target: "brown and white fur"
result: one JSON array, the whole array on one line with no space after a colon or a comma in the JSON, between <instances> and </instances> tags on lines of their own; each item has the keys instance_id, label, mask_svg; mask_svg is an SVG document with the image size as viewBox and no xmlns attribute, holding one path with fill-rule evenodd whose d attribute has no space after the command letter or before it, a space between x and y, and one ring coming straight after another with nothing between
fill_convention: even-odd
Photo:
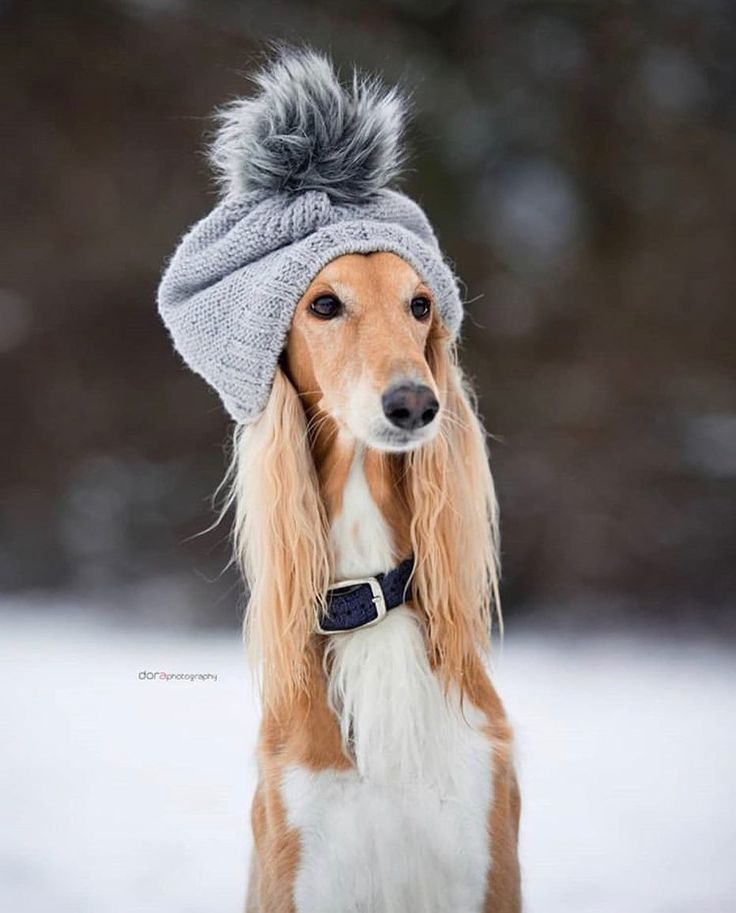
<instances>
[{"instance_id":1,"label":"brown and white fur","mask_svg":"<svg viewBox=\"0 0 736 913\"><path fill-rule=\"evenodd\" d=\"M232 497L236 505L235 548L251 590L246 631L262 675L263 713L258 747L259 778L251 813L254 841L247 911L255 913L515 913L521 909L517 846L520 801L512 764L510 728L485 668L492 608L497 602L497 510L483 433L464 386L451 344L436 312L417 320L409 305L414 296L432 297L408 264L392 253L341 256L322 269L299 303L268 406L256 424L236 429ZM335 581L385 572L411 554L416 557L411 600L373 627L326 637L312 633L327 587ZM406 381L430 386L441 406L437 417L424 427L400 435L382 413L381 396L388 388ZM329 321L315 315L310 304L326 293L342 301L342 314Z\"/></svg>"}]
</instances>

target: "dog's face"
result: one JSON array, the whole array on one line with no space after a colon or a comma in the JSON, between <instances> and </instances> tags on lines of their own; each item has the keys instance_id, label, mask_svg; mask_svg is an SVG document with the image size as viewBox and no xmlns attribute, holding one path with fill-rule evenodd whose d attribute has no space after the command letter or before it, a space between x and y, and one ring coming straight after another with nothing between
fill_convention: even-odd
<instances>
[{"instance_id":1,"label":"dog's face","mask_svg":"<svg viewBox=\"0 0 736 913\"><path fill-rule=\"evenodd\" d=\"M360 441L374 449L393 452L409 451L433 439L439 428L440 396L426 356L429 334L440 326L431 294L410 265L394 253L346 254L329 263L315 278L297 306L286 350L286 363L289 374L305 404L327 414Z\"/></svg>"}]
</instances>

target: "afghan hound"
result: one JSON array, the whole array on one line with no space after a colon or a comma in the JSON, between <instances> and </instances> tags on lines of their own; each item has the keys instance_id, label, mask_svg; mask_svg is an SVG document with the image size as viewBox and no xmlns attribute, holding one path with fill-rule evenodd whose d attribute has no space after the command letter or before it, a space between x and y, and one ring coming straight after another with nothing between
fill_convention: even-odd
<instances>
[{"instance_id":1,"label":"afghan hound","mask_svg":"<svg viewBox=\"0 0 736 913\"><path fill-rule=\"evenodd\" d=\"M370 911L518 913L520 901L517 843L520 800L512 764L510 727L485 668L493 608L498 606L498 512L483 430L430 292L410 266L393 253L339 256L318 274L299 303L266 410L254 424L236 428L232 472L236 552L250 589L247 638L262 675L263 715L258 748L259 778L252 810L254 842L248 910L266 913L338 913ZM373 596L375 581L411 559L410 579L396 606L347 631L324 626L337 594ZM349 307L350 322L333 319Z\"/></svg>"}]
</instances>

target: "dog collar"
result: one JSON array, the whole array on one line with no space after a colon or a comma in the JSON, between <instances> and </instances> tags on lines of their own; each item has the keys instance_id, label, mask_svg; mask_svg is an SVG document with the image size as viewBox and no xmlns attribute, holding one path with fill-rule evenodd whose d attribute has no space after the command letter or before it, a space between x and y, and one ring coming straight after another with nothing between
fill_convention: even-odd
<instances>
[{"instance_id":1,"label":"dog collar","mask_svg":"<svg viewBox=\"0 0 736 913\"><path fill-rule=\"evenodd\" d=\"M414 565L414 558L410 557L388 572L371 577L357 578L338 582L329 588L326 603L325 611L315 627L316 632L324 635L347 632L371 626L381 621L388 611L399 606L411 598L410 579Z\"/></svg>"}]
</instances>

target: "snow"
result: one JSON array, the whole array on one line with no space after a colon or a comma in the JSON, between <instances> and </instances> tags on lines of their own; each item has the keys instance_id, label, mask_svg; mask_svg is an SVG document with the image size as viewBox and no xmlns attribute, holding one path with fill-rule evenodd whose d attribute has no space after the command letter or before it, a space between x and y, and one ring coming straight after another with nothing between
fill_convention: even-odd
<instances>
[{"instance_id":1,"label":"snow","mask_svg":"<svg viewBox=\"0 0 736 913\"><path fill-rule=\"evenodd\" d=\"M532 638L508 645L498 683L515 727L524 807L522 853L528 911L535 913L730 913L736 901L736 733L736 664L732 652L710 647L613 640L544 640Z\"/></svg>"},{"instance_id":2,"label":"snow","mask_svg":"<svg viewBox=\"0 0 736 913\"><path fill-rule=\"evenodd\" d=\"M59 611L0 611L0 667L3 673L0 718L0 908L17 913L205 913L241 913L249 848L248 808L254 779L253 746L257 721L254 693L238 634L128 629ZM500 662L497 683L514 723L524 806L521 848L527 913L730 913L736 896L736 663L726 648L618 638L578 639L511 630ZM140 671L215 674L218 680L140 680Z\"/></svg>"}]
</instances>

